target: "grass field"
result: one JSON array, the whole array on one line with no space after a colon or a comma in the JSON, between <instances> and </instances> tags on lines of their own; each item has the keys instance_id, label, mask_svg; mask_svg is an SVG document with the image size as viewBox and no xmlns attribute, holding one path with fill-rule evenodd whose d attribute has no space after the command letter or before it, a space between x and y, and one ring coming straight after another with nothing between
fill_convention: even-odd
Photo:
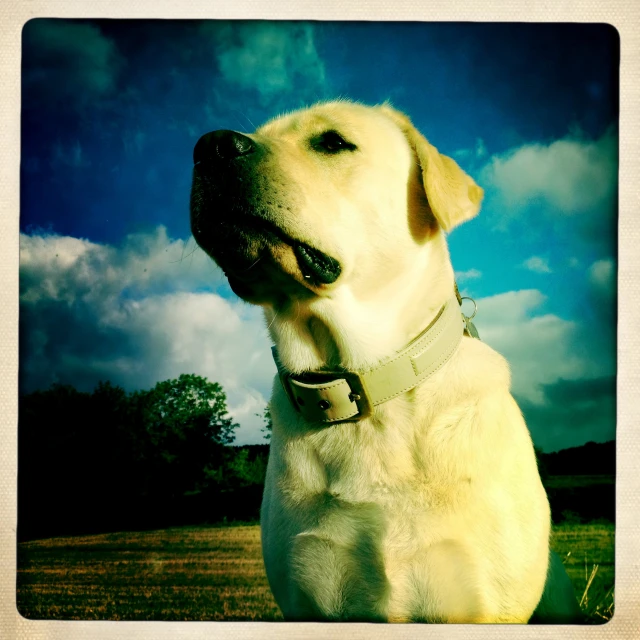
<instances>
[{"instance_id":1,"label":"grass field","mask_svg":"<svg viewBox=\"0 0 640 640\"><path fill-rule=\"evenodd\" d=\"M614 563L615 541L613 524L570 524L555 525L552 540L552 547L562 559L584 613L590 622L596 624L605 622L612 617L614 608Z\"/></svg>"},{"instance_id":2,"label":"grass field","mask_svg":"<svg viewBox=\"0 0 640 640\"><path fill-rule=\"evenodd\" d=\"M77 537L56 538L20 543L18 551L17 603L20 613L29 619L107 620L282 620L281 615L270 593L262 563L258 525L232 527L192 527L143 532L127 532ZM609 524L566 524L555 528L552 546L562 557L584 611L593 623L603 622L611 617L613 609L614 559L614 527Z\"/></svg>"}]
</instances>

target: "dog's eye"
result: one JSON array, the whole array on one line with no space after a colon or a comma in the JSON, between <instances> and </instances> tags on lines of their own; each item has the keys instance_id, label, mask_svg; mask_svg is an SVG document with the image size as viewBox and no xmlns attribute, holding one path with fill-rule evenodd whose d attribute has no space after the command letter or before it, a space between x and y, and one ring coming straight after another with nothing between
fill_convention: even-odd
<instances>
[{"instance_id":1,"label":"dog's eye","mask_svg":"<svg viewBox=\"0 0 640 640\"><path fill-rule=\"evenodd\" d=\"M354 144L347 141L338 133L335 131L326 131L313 139L311 142L313 148L324 153L335 154L346 150L353 151L357 148Z\"/></svg>"}]
</instances>

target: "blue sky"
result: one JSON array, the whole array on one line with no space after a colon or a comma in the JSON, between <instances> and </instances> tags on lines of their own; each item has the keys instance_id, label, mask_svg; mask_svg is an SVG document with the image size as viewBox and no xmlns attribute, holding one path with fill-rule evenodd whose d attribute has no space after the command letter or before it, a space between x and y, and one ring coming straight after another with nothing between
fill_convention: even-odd
<instances>
[{"instance_id":1,"label":"blue sky","mask_svg":"<svg viewBox=\"0 0 640 640\"><path fill-rule=\"evenodd\" d=\"M237 301L219 272L190 238L188 209L193 145L202 133L222 127L247 132L278 113L339 96L374 104L387 100L406 113L440 151L453 157L486 191L481 214L449 235L451 254L461 290L478 300L477 326L483 339L510 359L514 394L522 407L537 446L549 451L615 436L615 341L617 197L618 39L615 30L607 25L327 22L68 21L39 19L27 23L23 32L21 194L21 390L28 391L61 381L89 390L102 378L133 390L185 372L202 374L226 387L232 416L243 426L237 432L238 443L260 441L260 414L269 395L274 370L259 310Z\"/></svg>"}]
</instances>

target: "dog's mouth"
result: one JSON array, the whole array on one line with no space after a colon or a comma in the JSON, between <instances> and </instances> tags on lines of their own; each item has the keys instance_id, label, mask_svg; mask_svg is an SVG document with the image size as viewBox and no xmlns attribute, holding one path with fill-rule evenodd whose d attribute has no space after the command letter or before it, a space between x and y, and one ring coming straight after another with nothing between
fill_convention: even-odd
<instances>
[{"instance_id":1,"label":"dog's mouth","mask_svg":"<svg viewBox=\"0 0 640 640\"><path fill-rule=\"evenodd\" d=\"M335 259L321 251L303 243L297 243L293 245L293 251L304 279L308 280L315 284L332 284L339 278L341 271L341 264Z\"/></svg>"},{"instance_id":2,"label":"dog's mouth","mask_svg":"<svg viewBox=\"0 0 640 640\"><path fill-rule=\"evenodd\" d=\"M242 298L253 302L257 291L263 292L280 289L284 293L288 291L295 294L301 290L318 294L337 281L343 270L339 261L318 248L294 238L277 225L260 216L243 212L218 224L201 226L198 219L192 219L192 231L197 242L223 270L233 291Z\"/></svg>"},{"instance_id":3,"label":"dog's mouth","mask_svg":"<svg viewBox=\"0 0 640 640\"><path fill-rule=\"evenodd\" d=\"M298 270L302 279L300 283L310 287L316 288L335 283L341 273L341 266L338 261L325 253L304 243L292 241L287 244L295 257ZM259 277L262 262L269 262L267 255L275 252L266 250L262 252L248 268L238 268L227 263L221 255L220 259L227 277L239 281L253 282ZM279 262L272 254L271 261ZM282 249L274 253L283 254ZM290 268L284 270L290 273Z\"/></svg>"}]
</instances>

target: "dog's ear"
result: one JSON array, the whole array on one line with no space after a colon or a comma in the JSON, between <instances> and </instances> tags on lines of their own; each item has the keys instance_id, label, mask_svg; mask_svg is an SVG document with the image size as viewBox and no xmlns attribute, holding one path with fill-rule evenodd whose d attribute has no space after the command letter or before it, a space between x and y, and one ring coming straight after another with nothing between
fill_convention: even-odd
<instances>
[{"instance_id":1,"label":"dog's ear","mask_svg":"<svg viewBox=\"0 0 640 640\"><path fill-rule=\"evenodd\" d=\"M415 127L407 116L385 104L379 107L382 112L393 120L403 132L419 161L422 173L423 184L430 207L440 226L447 232L478 214L484 192L458 165L454 160L438 152Z\"/></svg>"}]
</instances>

